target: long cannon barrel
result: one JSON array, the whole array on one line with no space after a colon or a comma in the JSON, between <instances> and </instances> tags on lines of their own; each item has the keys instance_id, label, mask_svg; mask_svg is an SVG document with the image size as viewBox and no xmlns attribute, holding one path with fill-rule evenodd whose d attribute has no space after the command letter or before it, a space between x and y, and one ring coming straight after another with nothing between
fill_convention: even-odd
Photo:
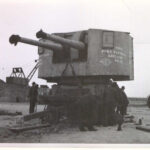
<instances>
[{"instance_id":1,"label":"long cannon barrel","mask_svg":"<svg viewBox=\"0 0 150 150\"><path fill-rule=\"evenodd\" d=\"M51 50L63 50L63 48L61 44L49 43L44 42L42 41L38 41L22 37L21 37L18 35L13 35L9 38L9 42L12 44L17 45L18 42L24 43L32 45L37 46Z\"/></svg>"},{"instance_id":2,"label":"long cannon barrel","mask_svg":"<svg viewBox=\"0 0 150 150\"><path fill-rule=\"evenodd\" d=\"M77 41L69 39L64 38L59 36L46 33L41 30L40 31L36 33L36 36L37 38L41 38L51 40L55 42L59 42L58 43L67 45L73 48L75 48L81 50L85 49L85 44L83 42L79 41Z\"/></svg>"}]
</instances>

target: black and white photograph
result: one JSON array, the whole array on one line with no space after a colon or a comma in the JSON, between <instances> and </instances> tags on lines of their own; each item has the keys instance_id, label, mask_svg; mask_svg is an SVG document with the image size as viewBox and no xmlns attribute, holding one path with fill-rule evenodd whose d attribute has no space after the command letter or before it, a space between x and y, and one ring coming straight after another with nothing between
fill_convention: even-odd
<instances>
[{"instance_id":1,"label":"black and white photograph","mask_svg":"<svg viewBox=\"0 0 150 150\"><path fill-rule=\"evenodd\" d=\"M8 143L9 144L47 144L90 145L128 144L132 145L137 144L150 144L150 58L150 1L146 0L44 0L0 0L0 144Z\"/></svg>"}]
</instances>

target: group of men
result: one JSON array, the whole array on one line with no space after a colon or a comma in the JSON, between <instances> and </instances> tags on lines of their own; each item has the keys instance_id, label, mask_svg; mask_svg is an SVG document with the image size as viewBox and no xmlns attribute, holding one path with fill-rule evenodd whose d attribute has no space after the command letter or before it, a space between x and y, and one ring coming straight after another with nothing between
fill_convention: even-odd
<instances>
[{"instance_id":1,"label":"group of men","mask_svg":"<svg viewBox=\"0 0 150 150\"><path fill-rule=\"evenodd\" d=\"M125 88L123 85L120 89L116 82L110 82L112 83L108 84L104 91L103 100L104 117L104 123L103 121L104 126L113 125L116 123L116 120L118 116L122 117L127 114L127 107L129 103L129 102L124 90L125 90Z\"/></svg>"},{"instance_id":2,"label":"group of men","mask_svg":"<svg viewBox=\"0 0 150 150\"><path fill-rule=\"evenodd\" d=\"M118 130L121 130L121 125L123 122L123 116L126 115L127 111L127 107L129 103L128 99L125 93L125 88L123 85L120 89L118 85L116 82L109 81L111 82L105 86L102 96L96 96L89 93L86 95L80 96L73 105L73 109L71 109L72 112L75 111L73 116L76 116L77 118L73 120L78 120L79 126L80 131L84 131L87 129L86 128L91 131L95 131L94 126L96 124L98 125L109 126L113 125L118 124ZM29 91L30 104L29 113L33 113L35 110L35 106L37 102L38 90L38 86L34 81Z\"/></svg>"},{"instance_id":3,"label":"group of men","mask_svg":"<svg viewBox=\"0 0 150 150\"><path fill-rule=\"evenodd\" d=\"M102 96L95 96L91 94L86 95L81 97L77 102L77 108L76 110L79 115L78 115L77 119L79 119L79 127L80 131L86 131L87 129L90 131L96 131L96 129L94 127L94 125L102 125L106 127L106 126L110 126L118 124L118 130L121 130L121 126L123 122L123 117L127 112L127 107L129 103L129 102L124 90L125 88L123 85L120 89L116 82L109 82L111 83L107 84L105 88Z\"/></svg>"}]
</instances>

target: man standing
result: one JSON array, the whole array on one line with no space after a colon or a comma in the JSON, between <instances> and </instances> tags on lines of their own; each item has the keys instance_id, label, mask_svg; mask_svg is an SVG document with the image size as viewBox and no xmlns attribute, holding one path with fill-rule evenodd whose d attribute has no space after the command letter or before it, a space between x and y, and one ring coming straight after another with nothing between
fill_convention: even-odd
<instances>
[{"instance_id":1,"label":"man standing","mask_svg":"<svg viewBox=\"0 0 150 150\"><path fill-rule=\"evenodd\" d=\"M117 105L118 99L117 90L116 92L115 85L116 83L115 82L113 83L108 84L106 88L105 89L103 97L103 103L104 117L103 124L104 126L113 125L115 124L115 109Z\"/></svg>"},{"instance_id":2,"label":"man standing","mask_svg":"<svg viewBox=\"0 0 150 150\"><path fill-rule=\"evenodd\" d=\"M150 96L148 96L147 104L150 109Z\"/></svg>"},{"instance_id":3,"label":"man standing","mask_svg":"<svg viewBox=\"0 0 150 150\"><path fill-rule=\"evenodd\" d=\"M125 90L125 87L123 85L121 88L122 100L122 104L123 102L122 107L122 112L121 110L122 114L122 115L126 115L127 113L127 107L129 103L127 96L124 90Z\"/></svg>"},{"instance_id":4,"label":"man standing","mask_svg":"<svg viewBox=\"0 0 150 150\"><path fill-rule=\"evenodd\" d=\"M122 109L123 103L122 92L121 87L120 89L118 85L115 81L114 83L115 87L114 85L117 95L117 108L116 112L117 114L121 114L122 116Z\"/></svg>"},{"instance_id":5,"label":"man standing","mask_svg":"<svg viewBox=\"0 0 150 150\"><path fill-rule=\"evenodd\" d=\"M37 101L38 89L36 84L34 83L36 82L33 82L31 88L29 90L29 94L28 95L30 102L29 113L33 113L34 111L35 105Z\"/></svg>"}]
</instances>

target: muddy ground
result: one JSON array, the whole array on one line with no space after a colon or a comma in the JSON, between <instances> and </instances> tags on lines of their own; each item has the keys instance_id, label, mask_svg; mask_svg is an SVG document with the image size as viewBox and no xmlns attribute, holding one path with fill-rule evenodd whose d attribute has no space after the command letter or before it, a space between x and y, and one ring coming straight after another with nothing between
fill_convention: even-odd
<instances>
[{"instance_id":1,"label":"muddy ground","mask_svg":"<svg viewBox=\"0 0 150 150\"><path fill-rule=\"evenodd\" d=\"M124 123L122 131L117 131L117 126L107 127L101 127L103 126L98 127L96 126L97 131L92 131L80 132L78 128L74 127L71 128L62 124L56 127L49 127L42 129L38 129L16 133L11 132L8 128L12 127L12 126L16 125L16 121L21 116L14 116L0 115L0 143L78 143L82 144L83 143L90 144L90 143L94 144L125 143L134 143L132 144L141 143L145 143L149 144L150 142L150 132L146 132L138 130L134 127L136 127L135 123ZM141 118L144 125L150 126L150 110L148 107L144 106L130 106L128 109L128 113L135 116L135 121L138 122L138 119ZM1 102L0 105L0 110L6 110L12 112L19 111L23 113L24 115L29 113L28 112L28 107L30 106L26 103L7 103ZM38 107L38 111L39 111L43 110L44 106L40 105Z\"/></svg>"}]
</instances>

